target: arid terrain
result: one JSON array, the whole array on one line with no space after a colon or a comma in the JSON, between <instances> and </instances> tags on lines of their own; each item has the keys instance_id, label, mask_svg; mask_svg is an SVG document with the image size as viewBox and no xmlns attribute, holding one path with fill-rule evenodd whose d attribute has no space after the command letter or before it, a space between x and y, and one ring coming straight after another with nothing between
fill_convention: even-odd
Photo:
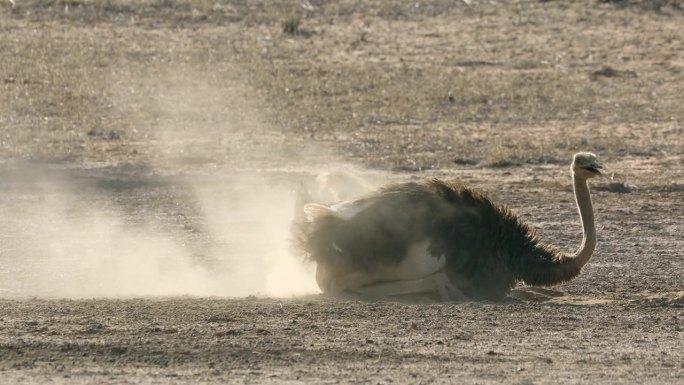
<instances>
[{"instance_id":1,"label":"arid terrain","mask_svg":"<svg viewBox=\"0 0 684 385\"><path fill-rule=\"evenodd\" d=\"M14 0L0 3L0 384L312 383L605 384L684 384L684 2L676 0L642 1L412 1L84 0ZM506 303L407 303L326 298L318 292L310 269L291 250L289 231L295 205L295 192L303 185L324 200L353 197L382 183L438 177L459 179L511 208L552 243L570 251L578 246L582 233L573 197L568 164L575 151L595 151L612 176L591 183L598 230L598 249L580 276L570 283L543 289L520 286Z\"/></svg>"}]
</instances>

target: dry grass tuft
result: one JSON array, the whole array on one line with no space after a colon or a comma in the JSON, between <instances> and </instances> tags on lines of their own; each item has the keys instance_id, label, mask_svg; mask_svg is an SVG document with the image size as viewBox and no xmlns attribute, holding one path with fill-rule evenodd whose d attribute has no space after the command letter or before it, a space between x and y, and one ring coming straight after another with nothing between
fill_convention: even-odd
<instances>
[{"instance_id":1,"label":"dry grass tuft","mask_svg":"<svg viewBox=\"0 0 684 385\"><path fill-rule=\"evenodd\" d=\"M300 32L301 17L297 15L293 15L285 19L282 23L282 29L285 34L294 35L298 35L301 31Z\"/></svg>"}]
</instances>

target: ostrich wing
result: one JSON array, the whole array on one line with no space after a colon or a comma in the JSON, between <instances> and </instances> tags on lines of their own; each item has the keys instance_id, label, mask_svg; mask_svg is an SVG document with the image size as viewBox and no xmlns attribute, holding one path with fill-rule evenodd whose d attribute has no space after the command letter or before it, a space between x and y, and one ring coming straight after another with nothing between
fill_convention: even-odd
<instances>
[{"instance_id":1,"label":"ostrich wing","mask_svg":"<svg viewBox=\"0 0 684 385\"><path fill-rule=\"evenodd\" d=\"M349 220L373 204L373 199L366 199L364 200L358 200L339 203L331 206L327 206L314 203L304 205L304 211L308 222L313 222L327 216L331 216L343 220Z\"/></svg>"}]
</instances>

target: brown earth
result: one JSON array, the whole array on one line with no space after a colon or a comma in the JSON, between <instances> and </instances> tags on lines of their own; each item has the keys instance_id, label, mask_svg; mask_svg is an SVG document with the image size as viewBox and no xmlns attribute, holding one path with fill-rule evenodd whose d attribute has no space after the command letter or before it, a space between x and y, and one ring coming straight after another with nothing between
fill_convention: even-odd
<instances>
[{"instance_id":1,"label":"brown earth","mask_svg":"<svg viewBox=\"0 0 684 385\"><path fill-rule=\"evenodd\" d=\"M684 53L684 4L680 1L342 1L267 2L190 0L18 1L0 8L0 383L424 383L597 383L681 384L684 380L684 274ZM615 176L592 184L599 235L598 251L576 281L550 289L518 288L510 303L410 304L330 299L314 294L283 298L268 297L287 291L269 286L273 258L280 257L293 201L292 192L302 181L311 187L317 173L343 168L374 183L431 177L458 178L508 205L560 247L573 249L581 236L567 169L573 151L595 151ZM284 285L305 292L312 283L294 279Z\"/></svg>"}]
</instances>

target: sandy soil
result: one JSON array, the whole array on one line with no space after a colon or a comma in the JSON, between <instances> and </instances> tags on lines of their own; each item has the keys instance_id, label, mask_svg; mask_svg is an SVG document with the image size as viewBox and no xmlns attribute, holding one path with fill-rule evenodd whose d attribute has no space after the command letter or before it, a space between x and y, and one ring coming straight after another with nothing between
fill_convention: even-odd
<instances>
[{"instance_id":1,"label":"sandy soil","mask_svg":"<svg viewBox=\"0 0 684 385\"><path fill-rule=\"evenodd\" d=\"M599 1L421 2L368 1L259 3L243 1L26 1L0 7L0 332L0 383L426 383L521 384L596 383L681 384L684 380L684 254L684 107L684 15L682 2ZM562 248L575 249L581 236L567 168L573 151L594 150L616 177L592 183L599 239L597 253L575 281L546 290L520 286L509 303L417 304L331 299L317 294L311 273L289 254L287 238L296 188L302 183L316 191L316 175L336 169L372 184L435 177L460 179L508 205ZM346 184L340 193L354 196L360 187Z\"/></svg>"},{"instance_id":2,"label":"sandy soil","mask_svg":"<svg viewBox=\"0 0 684 385\"><path fill-rule=\"evenodd\" d=\"M318 297L289 300L257 299L172 299L166 300L2 301L2 344L3 382L10 383L300 383L520 383L682 383L681 322L681 293L679 302L663 300L581 301L543 303L411 305L328 300Z\"/></svg>"}]
</instances>

